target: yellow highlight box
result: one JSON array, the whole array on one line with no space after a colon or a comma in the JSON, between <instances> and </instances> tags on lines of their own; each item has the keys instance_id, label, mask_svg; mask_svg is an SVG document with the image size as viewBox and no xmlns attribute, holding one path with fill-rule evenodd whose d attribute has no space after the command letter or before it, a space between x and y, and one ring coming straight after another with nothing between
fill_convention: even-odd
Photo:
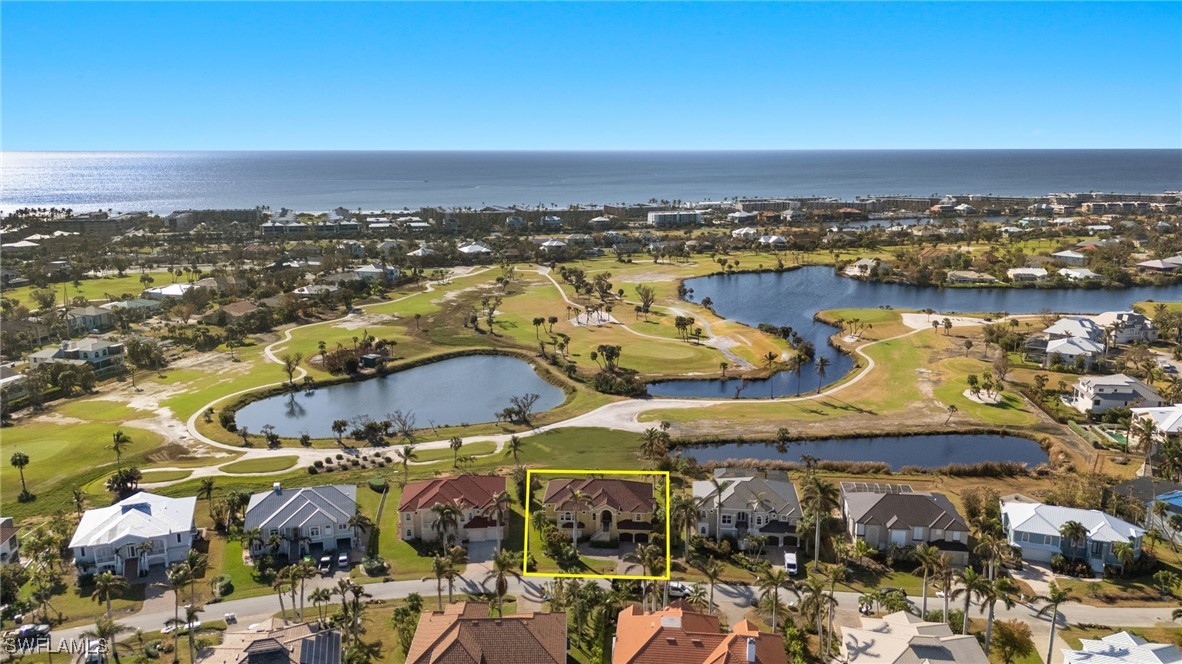
<instances>
[{"instance_id":1,"label":"yellow highlight box","mask_svg":"<svg viewBox=\"0 0 1182 664\"><path fill-rule=\"evenodd\" d=\"M525 507L525 518L523 560L529 561L529 543L532 526L530 516L532 483L534 475L589 476L659 476L664 478L664 535L665 563L664 574L660 576L612 574L545 572L524 570L523 575L529 577L596 579L613 579L647 581L668 581L671 576L671 526L668 512L671 496L670 473L666 471L646 470L559 469L527 469Z\"/></svg>"}]
</instances>

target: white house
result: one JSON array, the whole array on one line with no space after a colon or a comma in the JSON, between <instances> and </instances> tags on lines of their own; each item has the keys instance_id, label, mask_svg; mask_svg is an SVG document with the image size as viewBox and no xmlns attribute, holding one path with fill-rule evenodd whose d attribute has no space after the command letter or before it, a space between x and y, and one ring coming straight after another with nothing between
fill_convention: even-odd
<instances>
[{"instance_id":1,"label":"white house","mask_svg":"<svg viewBox=\"0 0 1182 664\"><path fill-rule=\"evenodd\" d=\"M1122 542L1130 544L1136 557L1140 557L1142 539L1147 532L1142 528L1101 511L1042 504L1020 495L1013 495L1001 499L1002 524L1010 544L1020 548L1023 561L1049 562L1053 556L1059 555L1086 560L1096 572L1102 572L1105 565L1121 567L1121 563L1113 554L1113 545ZM1086 531L1085 541L1071 541L1061 535L1063 525L1072 521L1082 524Z\"/></svg>"},{"instance_id":2,"label":"white house","mask_svg":"<svg viewBox=\"0 0 1182 664\"><path fill-rule=\"evenodd\" d=\"M1099 314L1093 317L1096 324L1103 328L1114 330L1113 342L1119 344L1126 344L1136 342L1154 342L1158 336L1158 331L1149 318L1135 311L1114 311Z\"/></svg>"},{"instance_id":3,"label":"white house","mask_svg":"<svg viewBox=\"0 0 1182 664\"><path fill-rule=\"evenodd\" d=\"M278 535L277 550L285 553L290 561L305 555L314 555L333 550L349 551L356 546L358 540L355 527L348 522L357 514L356 495L357 485L325 485L284 490L279 482L275 482L271 491L253 494L246 509L244 526L247 531L258 529L261 540L251 542L251 554L263 553L271 548L268 539Z\"/></svg>"},{"instance_id":4,"label":"white house","mask_svg":"<svg viewBox=\"0 0 1182 664\"><path fill-rule=\"evenodd\" d=\"M743 227L733 230L731 233L733 239L750 240L757 238L761 235L760 231L758 229L750 227Z\"/></svg>"},{"instance_id":5,"label":"white house","mask_svg":"<svg viewBox=\"0 0 1182 664\"><path fill-rule=\"evenodd\" d=\"M1053 258L1065 264L1075 266L1082 266L1086 264L1087 258L1085 254L1071 250L1065 250L1051 254Z\"/></svg>"},{"instance_id":6,"label":"white house","mask_svg":"<svg viewBox=\"0 0 1182 664\"><path fill-rule=\"evenodd\" d=\"M108 507L89 510L84 513L69 545L77 567L86 572L111 571L132 579L146 575L150 567L161 565L166 567L185 558L192 547L195 532L194 521L195 497L171 498L140 492Z\"/></svg>"},{"instance_id":7,"label":"white house","mask_svg":"<svg viewBox=\"0 0 1182 664\"><path fill-rule=\"evenodd\" d=\"M1163 406L1164 402L1160 395L1149 386L1138 379L1122 374L1106 376L1083 376L1075 383L1071 395L1064 398L1065 402L1082 413L1103 413L1114 408L1128 408L1133 406L1152 407Z\"/></svg>"},{"instance_id":8,"label":"white house","mask_svg":"<svg viewBox=\"0 0 1182 664\"><path fill-rule=\"evenodd\" d=\"M1073 338L1099 341L1104 338L1104 330L1092 318L1083 316L1064 316L1042 331L1051 339Z\"/></svg>"},{"instance_id":9,"label":"white house","mask_svg":"<svg viewBox=\"0 0 1182 664\"><path fill-rule=\"evenodd\" d=\"M1103 347L1095 341L1085 338L1066 337L1062 338L1050 339L1047 343L1044 366L1050 366L1056 357L1063 363L1067 364L1076 362L1078 357L1082 357L1086 366L1092 365L1103 352Z\"/></svg>"},{"instance_id":10,"label":"white house","mask_svg":"<svg viewBox=\"0 0 1182 664\"><path fill-rule=\"evenodd\" d=\"M551 251L564 249L568 246L564 241L556 239L549 239L540 245L543 250L547 251Z\"/></svg>"},{"instance_id":11,"label":"white house","mask_svg":"<svg viewBox=\"0 0 1182 664\"><path fill-rule=\"evenodd\" d=\"M19 530L16 526L12 517L0 517L0 563L9 563L17 561L19 554L19 546L20 544L18 534Z\"/></svg>"},{"instance_id":12,"label":"white house","mask_svg":"<svg viewBox=\"0 0 1182 664\"><path fill-rule=\"evenodd\" d=\"M726 218L729 223L746 223L755 221L758 217L758 213L754 212L738 211L727 214Z\"/></svg>"},{"instance_id":13,"label":"white house","mask_svg":"<svg viewBox=\"0 0 1182 664\"><path fill-rule=\"evenodd\" d=\"M1157 407L1139 407L1131 409L1133 422L1140 418L1149 418L1153 420L1158 438L1169 437L1176 437L1182 433L1182 403Z\"/></svg>"},{"instance_id":14,"label":"white house","mask_svg":"<svg viewBox=\"0 0 1182 664\"><path fill-rule=\"evenodd\" d=\"M354 270L355 274L363 280L369 282L379 281L384 279L393 282L398 281L400 274L399 268L393 266L373 264L359 267Z\"/></svg>"},{"instance_id":15,"label":"white house","mask_svg":"<svg viewBox=\"0 0 1182 664\"><path fill-rule=\"evenodd\" d=\"M1087 268L1081 267L1063 268L1059 270L1059 274L1069 281L1082 281L1090 279L1100 279L1100 275Z\"/></svg>"},{"instance_id":16,"label":"white house","mask_svg":"<svg viewBox=\"0 0 1182 664\"><path fill-rule=\"evenodd\" d=\"M780 235L764 235L759 238L759 244L760 244L766 247L783 248L787 246L788 242L786 238Z\"/></svg>"},{"instance_id":17,"label":"white house","mask_svg":"<svg viewBox=\"0 0 1182 664\"><path fill-rule=\"evenodd\" d=\"M142 296L149 299L160 300L182 297L193 285L185 283L175 283L168 285L150 288L143 291Z\"/></svg>"},{"instance_id":18,"label":"white house","mask_svg":"<svg viewBox=\"0 0 1182 664\"><path fill-rule=\"evenodd\" d=\"M1007 270L1007 276L1011 281L1018 282L1037 282L1044 281L1049 274L1045 268L1022 267L1020 268L1012 268Z\"/></svg>"},{"instance_id":19,"label":"white house","mask_svg":"<svg viewBox=\"0 0 1182 664\"><path fill-rule=\"evenodd\" d=\"M1149 642L1126 631L1122 631L1099 639L1082 639L1079 650L1061 649L1064 664L1125 664L1134 662L1140 664L1171 664L1182 661L1182 651L1175 645Z\"/></svg>"},{"instance_id":20,"label":"white house","mask_svg":"<svg viewBox=\"0 0 1182 664\"><path fill-rule=\"evenodd\" d=\"M927 622L905 610L880 617L861 617L861 627L841 627L841 643L842 661L852 664L909 664L918 663L933 664L951 662L962 664L988 664L989 660L975 636L954 634L946 622Z\"/></svg>"},{"instance_id":21,"label":"white house","mask_svg":"<svg viewBox=\"0 0 1182 664\"><path fill-rule=\"evenodd\" d=\"M459 245L458 251L464 255L475 256L489 255L493 253L490 248L482 244L475 242Z\"/></svg>"}]
</instances>

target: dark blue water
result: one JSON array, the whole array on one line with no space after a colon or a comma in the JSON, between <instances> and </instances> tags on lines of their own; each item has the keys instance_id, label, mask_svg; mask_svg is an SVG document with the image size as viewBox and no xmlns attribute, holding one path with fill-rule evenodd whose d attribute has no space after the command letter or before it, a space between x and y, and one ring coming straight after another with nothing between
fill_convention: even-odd
<instances>
[{"instance_id":1,"label":"dark blue water","mask_svg":"<svg viewBox=\"0 0 1182 664\"><path fill-rule=\"evenodd\" d=\"M831 364L822 385L836 381L852 368L852 359L829 346L827 339L837 331L833 327L813 320L815 312L822 309L875 308L885 304L899 309L933 309L942 313L1008 312L1014 314L1049 312L1089 314L1128 309L1135 302L1147 300L1182 301L1182 284L1160 287L1139 287L1120 290L971 288L944 289L863 281L837 276L831 267L811 266L792 271L734 274L695 278L684 281L696 302L710 296L715 311L721 316L753 326L763 323L790 326L815 345L818 357L829 357ZM770 382L753 381L739 398L763 398L816 390L817 382L815 363L804 367L798 384L795 374L778 373ZM662 396L731 398L739 381L695 380L658 382L649 385L649 394Z\"/></svg>"},{"instance_id":2,"label":"dark blue water","mask_svg":"<svg viewBox=\"0 0 1182 664\"><path fill-rule=\"evenodd\" d=\"M690 201L740 196L831 196L848 199L861 195L997 194L1038 196L1061 191L1160 192L1182 188L1182 150L889 150L881 151L633 152L302 152L57 153L0 152L0 211L24 206L153 211L162 215L175 209L281 207L320 212L340 206L370 210L447 206L519 205L642 202L651 198Z\"/></svg>"},{"instance_id":3,"label":"dark blue water","mask_svg":"<svg viewBox=\"0 0 1182 664\"><path fill-rule=\"evenodd\" d=\"M387 419L387 414L396 410L415 413L417 428L495 421L497 413L510 405L510 397L533 393L541 396L533 410L535 414L562 404L565 396L561 390L540 378L529 363L513 357L478 355L445 360L373 379L318 388L310 395L300 392L275 396L251 403L237 412L236 423L257 434L266 424L274 425L277 433L286 437L297 437L303 433L322 438L335 436L330 427L334 420L366 416L373 420Z\"/></svg>"},{"instance_id":4,"label":"dark blue water","mask_svg":"<svg viewBox=\"0 0 1182 664\"><path fill-rule=\"evenodd\" d=\"M694 457L700 462L734 459L749 459L800 462L803 455L809 455L821 460L834 461L865 461L886 462L894 471L908 465L929 468L936 468L952 464L971 464L985 462L1016 462L1034 466L1048 461L1047 455L1036 442L1018 436L941 434L891 437L809 440L779 446L773 443L739 444L680 448L680 455Z\"/></svg>"}]
</instances>

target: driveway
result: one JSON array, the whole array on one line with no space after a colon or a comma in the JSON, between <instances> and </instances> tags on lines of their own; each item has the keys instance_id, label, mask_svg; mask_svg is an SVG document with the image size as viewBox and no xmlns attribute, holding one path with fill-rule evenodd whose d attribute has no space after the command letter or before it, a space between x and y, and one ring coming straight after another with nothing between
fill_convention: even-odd
<instances>
[{"instance_id":1,"label":"driveway","mask_svg":"<svg viewBox=\"0 0 1182 664\"><path fill-rule=\"evenodd\" d=\"M468 560L470 564L477 564L490 562L494 557L496 541L483 541L481 542L469 542L467 547L468 553Z\"/></svg>"}]
</instances>

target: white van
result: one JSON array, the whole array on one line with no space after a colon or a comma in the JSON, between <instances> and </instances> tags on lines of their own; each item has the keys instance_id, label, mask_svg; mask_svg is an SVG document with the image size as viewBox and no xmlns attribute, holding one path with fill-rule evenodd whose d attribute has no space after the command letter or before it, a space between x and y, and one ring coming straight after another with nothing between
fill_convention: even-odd
<instances>
[{"instance_id":1,"label":"white van","mask_svg":"<svg viewBox=\"0 0 1182 664\"><path fill-rule=\"evenodd\" d=\"M798 567L797 556L796 552L785 552L785 566L786 570L790 576L795 576L799 571Z\"/></svg>"}]
</instances>

